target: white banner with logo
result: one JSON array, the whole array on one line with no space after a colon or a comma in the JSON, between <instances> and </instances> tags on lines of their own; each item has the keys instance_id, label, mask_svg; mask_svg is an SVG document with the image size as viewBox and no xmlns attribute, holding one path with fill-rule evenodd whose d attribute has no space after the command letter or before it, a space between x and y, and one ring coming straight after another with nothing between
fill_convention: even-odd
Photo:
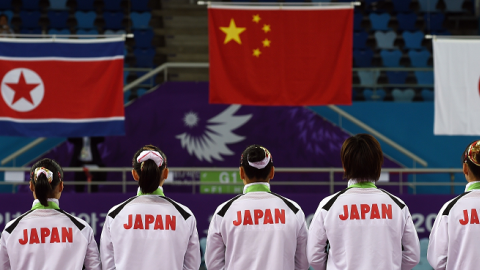
<instances>
[{"instance_id":1,"label":"white banner with logo","mask_svg":"<svg viewBox=\"0 0 480 270\"><path fill-rule=\"evenodd\" d=\"M479 87L480 71L480 40L443 39L439 38L433 40L434 62L435 88L435 108L434 135L480 135L480 91Z\"/></svg>"}]
</instances>

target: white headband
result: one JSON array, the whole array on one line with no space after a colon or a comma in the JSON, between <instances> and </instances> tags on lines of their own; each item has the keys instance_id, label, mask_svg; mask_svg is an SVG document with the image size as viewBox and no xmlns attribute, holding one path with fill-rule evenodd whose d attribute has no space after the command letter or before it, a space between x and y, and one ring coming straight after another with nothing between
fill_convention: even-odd
<instances>
[{"instance_id":1,"label":"white headband","mask_svg":"<svg viewBox=\"0 0 480 270\"><path fill-rule=\"evenodd\" d=\"M163 165L164 160L162 156L159 152L155 151L148 150L146 151L142 151L137 158L137 162L140 163L142 163L142 169L143 167L143 162L147 160L153 160L159 168L160 167Z\"/></svg>"},{"instance_id":2,"label":"white headband","mask_svg":"<svg viewBox=\"0 0 480 270\"><path fill-rule=\"evenodd\" d=\"M40 174L45 174L49 183L51 183L53 180L53 173L47 169L43 167L37 167L34 172L36 176L35 180L36 182L36 180Z\"/></svg>"},{"instance_id":3,"label":"white headband","mask_svg":"<svg viewBox=\"0 0 480 270\"><path fill-rule=\"evenodd\" d=\"M265 151L265 158L263 160L255 162L251 162L247 160L249 165L253 167L258 169L262 169L266 167L269 163L271 159L271 154L267 151L263 150Z\"/></svg>"}]
</instances>

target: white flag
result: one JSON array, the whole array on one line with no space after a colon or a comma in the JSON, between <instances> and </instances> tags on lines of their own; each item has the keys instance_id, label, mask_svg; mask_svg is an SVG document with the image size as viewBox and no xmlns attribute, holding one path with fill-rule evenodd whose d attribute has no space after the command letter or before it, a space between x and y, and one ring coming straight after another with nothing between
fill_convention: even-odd
<instances>
[{"instance_id":1,"label":"white flag","mask_svg":"<svg viewBox=\"0 0 480 270\"><path fill-rule=\"evenodd\" d=\"M446 39L438 38L433 40L434 58L435 96L435 108L434 135L480 135L480 91L479 87L480 71L480 40L474 40Z\"/></svg>"}]
</instances>

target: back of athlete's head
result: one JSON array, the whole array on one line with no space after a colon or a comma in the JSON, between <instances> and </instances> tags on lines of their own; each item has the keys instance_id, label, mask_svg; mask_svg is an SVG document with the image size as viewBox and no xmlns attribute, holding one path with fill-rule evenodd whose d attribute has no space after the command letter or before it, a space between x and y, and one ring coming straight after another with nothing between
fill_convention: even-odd
<instances>
[{"instance_id":1,"label":"back of athlete's head","mask_svg":"<svg viewBox=\"0 0 480 270\"><path fill-rule=\"evenodd\" d=\"M368 134L358 134L347 139L343 144L341 150L341 159L344 170L344 178L349 179L355 179L359 182L365 182L373 180L376 181L380 178L382 163L383 165L383 153L379 143L374 137Z\"/></svg>"},{"instance_id":2,"label":"back of athlete's head","mask_svg":"<svg viewBox=\"0 0 480 270\"><path fill-rule=\"evenodd\" d=\"M269 151L265 148L259 145L251 145L246 148L243 152L241 158L240 166L244 169L246 176L251 180L261 182L266 181L270 173L273 166L273 160L271 155Z\"/></svg>"},{"instance_id":3,"label":"back of athlete's head","mask_svg":"<svg viewBox=\"0 0 480 270\"><path fill-rule=\"evenodd\" d=\"M63 170L60 165L53 160L52 159L44 158L33 165L30 171L30 181L34 183L36 197L44 207L49 205L47 199L54 196L53 191L62 180L63 178Z\"/></svg>"},{"instance_id":4,"label":"back of athlete's head","mask_svg":"<svg viewBox=\"0 0 480 270\"><path fill-rule=\"evenodd\" d=\"M139 186L142 193L151 193L155 191L159 187L163 171L167 166L167 160L165 155L158 147L151 145L146 145L138 150L135 154L133 158L132 163L134 169L137 173L139 177Z\"/></svg>"},{"instance_id":5,"label":"back of athlete's head","mask_svg":"<svg viewBox=\"0 0 480 270\"><path fill-rule=\"evenodd\" d=\"M462 155L462 163L466 163L470 172L472 173L475 178L476 179L480 179L480 140L473 142L469 144L465 150Z\"/></svg>"}]
</instances>

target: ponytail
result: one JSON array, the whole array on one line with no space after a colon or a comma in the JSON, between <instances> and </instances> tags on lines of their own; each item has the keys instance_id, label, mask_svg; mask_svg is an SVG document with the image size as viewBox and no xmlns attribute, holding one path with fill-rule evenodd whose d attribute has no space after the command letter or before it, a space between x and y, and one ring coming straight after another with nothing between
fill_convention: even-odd
<instances>
[{"instance_id":1,"label":"ponytail","mask_svg":"<svg viewBox=\"0 0 480 270\"><path fill-rule=\"evenodd\" d=\"M161 173L162 171L156 164L153 160L147 160L143 162L143 165L140 173L139 184L141 192L145 194L152 193L159 187L161 178Z\"/></svg>"},{"instance_id":2,"label":"ponytail","mask_svg":"<svg viewBox=\"0 0 480 270\"><path fill-rule=\"evenodd\" d=\"M52 192L53 190L45 174L40 174L36 179L34 182L35 184L35 195L42 205L47 206L48 206L48 200L47 202L48 197Z\"/></svg>"}]
</instances>

